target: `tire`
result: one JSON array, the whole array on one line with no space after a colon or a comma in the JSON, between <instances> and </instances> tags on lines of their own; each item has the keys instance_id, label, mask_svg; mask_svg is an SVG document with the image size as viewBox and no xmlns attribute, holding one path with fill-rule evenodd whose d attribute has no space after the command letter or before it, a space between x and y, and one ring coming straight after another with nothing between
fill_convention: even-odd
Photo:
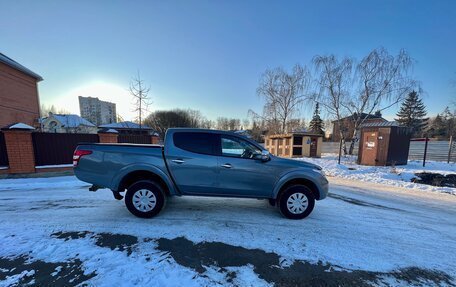
<instances>
[{"instance_id":1,"label":"tire","mask_svg":"<svg viewBox=\"0 0 456 287\"><path fill-rule=\"evenodd\" d=\"M160 185L152 181L143 180L135 183L130 186L127 190L125 198L125 203L128 210L134 215L138 217L145 218L150 218L158 214L164 206L165 200L164 192Z\"/></svg>"},{"instance_id":2,"label":"tire","mask_svg":"<svg viewBox=\"0 0 456 287\"><path fill-rule=\"evenodd\" d=\"M302 219L308 216L313 210L315 203L315 197L312 192L307 186L303 185L293 185L286 188L280 195L278 202L278 206L281 214L287 218L292 219Z\"/></svg>"}]
</instances>

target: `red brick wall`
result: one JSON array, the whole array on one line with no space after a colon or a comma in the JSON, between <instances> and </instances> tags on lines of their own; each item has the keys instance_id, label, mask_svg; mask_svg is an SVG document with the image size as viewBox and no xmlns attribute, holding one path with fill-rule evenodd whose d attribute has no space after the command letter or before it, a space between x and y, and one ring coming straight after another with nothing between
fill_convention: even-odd
<instances>
[{"instance_id":1,"label":"red brick wall","mask_svg":"<svg viewBox=\"0 0 456 287\"><path fill-rule=\"evenodd\" d=\"M9 164L9 173L35 173L35 162L33 146L32 137L30 131L24 131L10 130L8 131L4 131L6 146L8 154Z\"/></svg>"},{"instance_id":2,"label":"red brick wall","mask_svg":"<svg viewBox=\"0 0 456 287\"><path fill-rule=\"evenodd\" d=\"M99 142L102 143L118 143L118 135L114 133L99 133Z\"/></svg>"},{"instance_id":3,"label":"red brick wall","mask_svg":"<svg viewBox=\"0 0 456 287\"><path fill-rule=\"evenodd\" d=\"M37 85L37 80L2 63L0 63L0 127L3 127L12 123L21 122L32 126L36 126L37 121L36 121L39 116L39 105Z\"/></svg>"}]
</instances>

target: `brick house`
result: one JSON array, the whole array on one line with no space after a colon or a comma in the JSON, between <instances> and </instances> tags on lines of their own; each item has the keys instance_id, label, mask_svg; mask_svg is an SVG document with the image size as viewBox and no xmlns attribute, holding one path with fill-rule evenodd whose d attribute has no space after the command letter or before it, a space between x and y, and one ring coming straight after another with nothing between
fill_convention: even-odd
<instances>
[{"instance_id":1,"label":"brick house","mask_svg":"<svg viewBox=\"0 0 456 287\"><path fill-rule=\"evenodd\" d=\"M40 114L39 100L37 83L43 78L0 52L0 127L3 127L13 123L20 122L37 127Z\"/></svg>"},{"instance_id":2,"label":"brick house","mask_svg":"<svg viewBox=\"0 0 456 287\"><path fill-rule=\"evenodd\" d=\"M350 115L352 116L345 117L339 120L342 122L341 126L345 129L347 137L346 139L347 141L351 141L352 140L352 136L354 132L355 122L356 115ZM374 115L363 113L362 113L360 118L365 119L363 123L372 123L385 122L386 120L380 115ZM340 134L338 120L334 121L332 121L333 126L332 141L340 141Z\"/></svg>"}]
</instances>

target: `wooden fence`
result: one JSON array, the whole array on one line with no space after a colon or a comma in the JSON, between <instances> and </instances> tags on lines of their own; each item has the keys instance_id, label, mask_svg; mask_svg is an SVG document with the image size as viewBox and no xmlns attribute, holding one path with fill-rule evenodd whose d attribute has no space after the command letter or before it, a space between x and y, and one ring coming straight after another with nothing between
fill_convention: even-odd
<instances>
[{"instance_id":1,"label":"wooden fence","mask_svg":"<svg viewBox=\"0 0 456 287\"><path fill-rule=\"evenodd\" d=\"M5 138L3 133L1 131L0 133L0 166L8 166L9 162L8 161L8 156L6 148Z\"/></svg>"},{"instance_id":2,"label":"wooden fence","mask_svg":"<svg viewBox=\"0 0 456 287\"><path fill-rule=\"evenodd\" d=\"M118 143L126 143L145 144L151 144L151 136L149 135L145 135L125 134L119 134L118 137Z\"/></svg>"},{"instance_id":3,"label":"wooden fence","mask_svg":"<svg viewBox=\"0 0 456 287\"><path fill-rule=\"evenodd\" d=\"M32 136L36 166L71 164L73 153L78 143L85 142L95 143L99 142L98 134L74 134L52 133L32 133Z\"/></svg>"}]
</instances>

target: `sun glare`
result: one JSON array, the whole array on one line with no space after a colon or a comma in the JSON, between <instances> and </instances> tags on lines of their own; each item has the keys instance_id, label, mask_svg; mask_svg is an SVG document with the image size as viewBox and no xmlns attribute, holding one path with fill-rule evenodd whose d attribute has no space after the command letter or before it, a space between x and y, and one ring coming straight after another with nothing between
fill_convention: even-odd
<instances>
[{"instance_id":1,"label":"sun glare","mask_svg":"<svg viewBox=\"0 0 456 287\"><path fill-rule=\"evenodd\" d=\"M79 96L90 97L97 97L101 100L115 103L116 105L117 114L126 120L131 120L133 116L132 109L132 100L127 88L115 84L103 82L94 82L71 90L60 97L53 102L57 109L63 109L76 114L80 114L78 98Z\"/></svg>"}]
</instances>

